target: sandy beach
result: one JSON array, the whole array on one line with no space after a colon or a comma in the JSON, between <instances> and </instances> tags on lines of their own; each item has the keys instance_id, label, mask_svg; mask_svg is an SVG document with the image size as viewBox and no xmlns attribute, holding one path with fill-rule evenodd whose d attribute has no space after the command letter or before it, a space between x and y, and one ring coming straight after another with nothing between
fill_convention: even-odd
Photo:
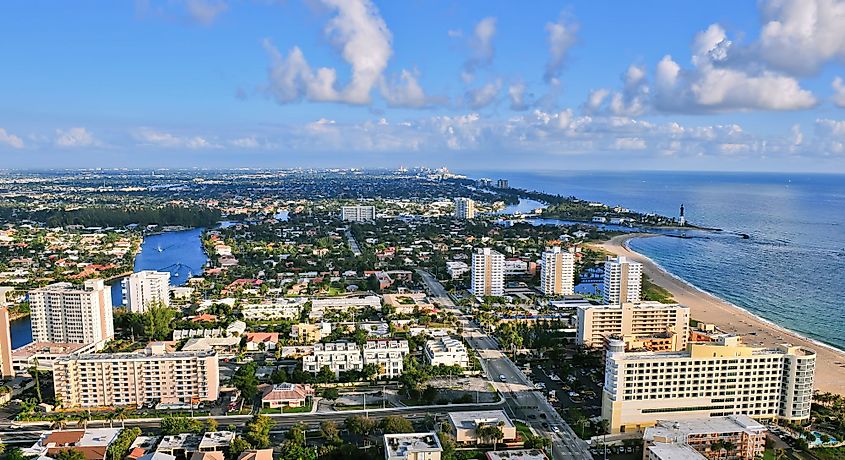
<instances>
[{"instance_id":1,"label":"sandy beach","mask_svg":"<svg viewBox=\"0 0 845 460\"><path fill-rule=\"evenodd\" d=\"M717 325L722 330L743 336L743 342L752 346L774 346L784 343L803 346L815 350L817 354L815 386L819 391L845 394L845 352L834 349L807 339L793 332L770 323L730 303L704 292L668 273L647 257L629 249L626 243L633 238L658 236L653 234L628 234L614 237L610 240L597 246L612 254L625 256L632 260L642 263L644 272L654 283L668 290L678 303L688 306L691 310L691 317L696 320Z\"/></svg>"}]
</instances>

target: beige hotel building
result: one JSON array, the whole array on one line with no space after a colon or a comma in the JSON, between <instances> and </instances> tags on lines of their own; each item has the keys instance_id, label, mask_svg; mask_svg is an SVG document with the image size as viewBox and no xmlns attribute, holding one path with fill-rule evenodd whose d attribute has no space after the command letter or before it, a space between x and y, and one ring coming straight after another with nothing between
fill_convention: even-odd
<instances>
[{"instance_id":1,"label":"beige hotel building","mask_svg":"<svg viewBox=\"0 0 845 460\"><path fill-rule=\"evenodd\" d=\"M738 337L723 337L714 343L694 343L684 352L625 352L624 341L611 340L608 346L603 395L602 416L610 422L611 433L639 430L655 425L657 420L670 420L737 415L746 415L755 419L779 419L796 421L809 419L813 390L815 353L807 348L784 345L774 349L756 348L742 345Z\"/></svg>"},{"instance_id":2,"label":"beige hotel building","mask_svg":"<svg viewBox=\"0 0 845 460\"><path fill-rule=\"evenodd\" d=\"M165 343L150 343L146 349L136 353L90 354L68 357L57 360L53 366L55 393L65 408L90 408L120 406L139 406L152 403L177 404L187 404L205 401L217 401L219 393L218 355L214 351L180 352L168 351Z\"/></svg>"},{"instance_id":3,"label":"beige hotel building","mask_svg":"<svg viewBox=\"0 0 845 460\"><path fill-rule=\"evenodd\" d=\"M576 311L577 320L576 337L576 344L591 348L603 348L610 337L623 338L628 349L642 348L651 351L677 351L686 349L689 335L689 323L690 315L689 308L678 304L664 304L657 302L645 302L641 303L625 303L621 305L582 305Z\"/></svg>"}]
</instances>

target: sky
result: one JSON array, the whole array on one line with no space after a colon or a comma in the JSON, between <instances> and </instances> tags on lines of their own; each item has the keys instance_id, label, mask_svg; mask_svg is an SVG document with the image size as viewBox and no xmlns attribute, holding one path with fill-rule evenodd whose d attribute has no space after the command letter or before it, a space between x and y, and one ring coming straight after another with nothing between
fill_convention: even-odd
<instances>
[{"instance_id":1,"label":"sky","mask_svg":"<svg viewBox=\"0 0 845 460\"><path fill-rule=\"evenodd\" d=\"M0 168L137 167L441 167L478 170L700 170L845 172L845 0L769 0L735 2L659 1L549 1L191 0L85 1L7 0L0 7Z\"/></svg>"}]
</instances>

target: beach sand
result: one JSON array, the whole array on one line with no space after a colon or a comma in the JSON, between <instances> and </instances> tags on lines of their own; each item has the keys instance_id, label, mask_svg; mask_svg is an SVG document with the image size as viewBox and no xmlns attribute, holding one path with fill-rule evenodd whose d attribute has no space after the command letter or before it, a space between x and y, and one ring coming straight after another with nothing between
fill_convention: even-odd
<instances>
[{"instance_id":1,"label":"beach sand","mask_svg":"<svg viewBox=\"0 0 845 460\"><path fill-rule=\"evenodd\" d=\"M704 292L668 273L647 257L631 250L627 247L626 242L633 238L658 236L653 234L628 234L617 236L606 242L595 245L612 254L625 256L630 259L642 263L644 272L653 282L669 291L677 302L691 308L691 318L702 322L715 324L724 331L741 335L746 345L768 347L786 343L803 346L814 350L817 354L815 377L815 387L822 392L845 394L845 352L834 349L807 339L793 332L770 323L730 303Z\"/></svg>"}]
</instances>

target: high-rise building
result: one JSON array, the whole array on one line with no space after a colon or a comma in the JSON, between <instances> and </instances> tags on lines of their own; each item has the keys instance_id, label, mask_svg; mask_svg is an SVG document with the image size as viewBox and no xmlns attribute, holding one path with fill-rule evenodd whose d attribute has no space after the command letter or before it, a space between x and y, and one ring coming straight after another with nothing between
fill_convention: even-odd
<instances>
[{"instance_id":1,"label":"high-rise building","mask_svg":"<svg viewBox=\"0 0 845 460\"><path fill-rule=\"evenodd\" d=\"M509 181L506 179L498 179L496 183L496 187L499 188L505 189L509 188Z\"/></svg>"},{"instance_id":2,"label":"high-rise building","mask_svg":"<svg viewBox=\"0 0 845 460\"><path fill-rule=\"evenodd\" d=\"M126 280L127 306L131 312L138 313L144 313L151 304L159 303L169 307L170 303L169 290L170 273L148 270L132 273Z\"/></svg>"},{"instance_id":3,"label":"high-rise building","mask_svg":"<svg viewBox=\"0 0 845 460\"><path fill-rule=\"evenodd\" d=\"M642 272L642 265L637 262L628 261L623 255L615 258L608 258L604 265L603 298L605 304L635 303L640 301L641 294Z\"/></svg>"},{"instance_id":4,"label":"high-rise building","mask_svg":"<svg viewBox=\"0 0 845 460\"><path fill-rule=\"evenodd\" d=\"M3 299L0 299L0 375L4 378L15 376L12 364L12 347L11 342L10 319L9 313L7 308L2 302Z\"/></svg>"},{"instance_id":5,"label":"high-rise building","mask_svg":"<svg viewBox=\"0 0 845 460\"><path fill-rule=\"evenodd\" d=\"M114 337L112 306L110 287L105 285L102 279L86 280L82 289L65 282L53 284L30 291L29 296L31 307L32 333L34 342L85 343L102 343Z\"/></svg>"},{"instance_id":6,"label":"high-rise building","mask_svg":"<svg viewBox=\"0 0 845 460\"><path fill-rule=\"evenodd\" d=\"M356 205L354 206L342 206L341 213L341 219L345 221L363 221L374 220L376 216L375 206L368 206Z\"/></svg>"},{"instance_id":7,"label":"high-rise building","mask_svg":"<svg viewBox=\"0 0 845 460\"><path fill-rule=\"evenodd\" d=\"M474 200L468 198L458 197L460 198L455 198L454 203L455 209L454 213L454 217L458 219L473 219L475 216L475 204Z\"/></svg>"},{"instance_id":8,"label":"high-rise building","mask_svg":"<svg viewBox=\"0 0 845 460\"><path fill-rule=\"evenodd\" d=\"M471 292L477 296L502 296L504 293L504 255L490 248L478 248L472 255Z\"/></svg>"},{"instance_id":9,"label":"high-rise building","mask_svg":"<svg viewBox=\"0 0 845 460\"><path fill-rule=\"evenodd\" d=\"M540 260L541 266L540 287L545 296L573 295L574 291L575 259L573 252L562 250L558 245L543 252Z\"/></svg>"},{"instance_id":10,"label":"high-rise building","mask_svg":"<svg viewBox=\"0 0 845 460\"><path fill-rule=\"evenodd\" d=\"M741 344L739 337L722 337L715 343L694 343L684 352L626 352L624 341L611 339L608 346L603 390L602 417L610 422L611 432L632 431L655 425L658 420L745 415L758 419L781 419L791 421L803 421L809 418L812 399L816 353L806 348L786 345L771 349L750 347Z\"/></svg>"},{"instance_id":11,"label":"high-rise building","mask_svg":"<svg viewBox=\"0 0 845 460\"><path fill-rule=\"evenodd\" d=\"M576 311L577 318L576 343L584 347L599 348L604 347L608 339L613 338L622 339L626 344L627 349L646 349L650 351L680 351L686 349L689 333L690 312L688 307L676 304L664 304L657 302L644 302L639 304L627 303L620 305L580 305Z\"/></svg>"},{"instance_id":12,"label":"high-rise building","mask_svg":"<svg viewBox=\"0 0 845 460\"><path fill-rule=\"evenodd\" d=\"M140 406L151 403L178 404L190 404L202 401L217 401L219 394L219 367L218 357L215 351L178 352L168 351L166 343L152 343L143 351L131 353L103 353L72 356L59 359L53 364L54 384L55 393L66 408L88 408L122 406Z\"/></svg>"}]
</instances>

